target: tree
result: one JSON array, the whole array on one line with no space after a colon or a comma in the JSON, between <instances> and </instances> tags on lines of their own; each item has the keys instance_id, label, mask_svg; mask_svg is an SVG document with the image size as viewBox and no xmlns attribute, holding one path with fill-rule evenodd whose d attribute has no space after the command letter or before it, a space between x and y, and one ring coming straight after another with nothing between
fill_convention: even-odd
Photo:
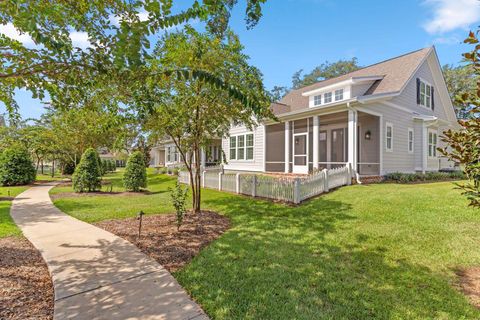
<instances>
[{"instance_id":1,"label":"tree","mask_svg":"<svg viewBox=\"0 0 480 320\"><path fill-rule=\"evenodd\" d=\"M470 105L466 105L462 102L461 95L466 92L471 92L475 91L477 83L479 80L479 76L475 74L475 70L471 64L454 67L453 65L446 64L442 68L443 73L447 86L450 96L454 104L455 110L458 118L466 118L469 114Z\"/></svg>"},{"instance_id":2,"label":"tree","mask_svg":"<svg viewBox=\"0 0 480 320\"><path fill-rule=\"evenodd\" d=\"M141 190L141 188L147 188L147 179L145 162L144 158L143 153L139 151L134 151L129 157L127 162L125 171L123 181L124 186L127 191L132 191L137 192Z\"/></svg>"},{"instance_id":3,"label":"tree","mask_svg":"<svg viewBox=\"0 0 480 320\"><path fill-rule=\"evenodd\" d=\"M306 74L302 76L303 70L300 70L294 73L292 77L292 85L293 89L297 89L317 82L323 80L332 78L360 69L360 67L356 58L355 57L349 60L340 60L336 62L332 63L327 61L316 67L311 72Z\"/></svg>"},{"instance_id":4,"label":"tree","mask_svg":"<svg viewBox=\"0 0 480 320\"><path fill-rule=\"evenodd\" d=\"M271 99L273 102L277 102L280 100L288 93L289 89L285 86L274 86L274 88L270 91Z\"/></svg>"},{"instance_id":5,"label":"tree","mask_svg":"<svg viewBox=\"0 0 480 320\"><path fill-rule=\"evenodd\" d=\"M36 176L36 171L28 151L22 148L12 147L14 148L8 148L3 151L0 156L0 184L4 186L24 185L33 182Z\"/></svg>"},{"instance_id":6,"label":"tree","mask_svg":"<svg viewBox=\"0 0 480 320\"><path fill-rule=\"evenodd\" d=\"M96 191L101 189L101 171L98 159L98 153L92 148L88 148L83 154L79 164L76 168L74 173L72 177L73 185L75 192L84 192L86 191L91 192Z\"/></svg>"},{"instance_id":7,"label":"tree","mask_svg":"<svg viewBox=\"0 0 480 320\"><path fill-rule=\"evenodd\" d=\"M229 21L230 13L238 0L212 0L200 2L194 0L192 5L181 12L173 13L174 0L151 1L131 0L92 1L88 0L41 2L30 0L2 1L0 13L0 24L13 26L18 32L30 36L32 40L31 45L26 45L4 35L0 35L0 82L2 87L0 98L12 113L18 108L14 95L15 89L24 88L32 92L33 97L43 99L48 93L54 105L62 105L79 104L83 99L88 99L92 92L99 96L105 91L104 100L113 100L112 93L128 92L128 85L124 90L120 88L131 71L141 68L149 54L150 42L162 30L196 19L207 22L209 29L219 34L223 33ZM247 27L253 27L261 17L261 6L266 0L246 0L246 15ZM74 32L83 32L89 41L89 48L83 49L75 46L71 38Z\"/></svg>"},{"instance_id":8,"label":"tree","mask_svg":"<svg viewBox=\"0 0 480 320\"><path fill-rule=\"evenodd\" d=\"M470 182L459 185L463 190L463 194L469 199L471 206L480 207L480 83L473 89L467 86L465 91L456 97L459 105L470 106L469 115L466 119L459 120L461 129L456 131L450 129L444 132L442 139L448 146L439 150L450 159L454 161L459 162L463 165L465 174ZM468 62L468 67L473 70L475 77L480 77L480 48L477 34L470 32L469 36L464 42L474 46L473 51L462 54Z\"/></svg>"},{"instance_id":9,"label":"tree","mask_svg":"<svg viewBox=\"0 0 480 320\"><path fill-rule=\"evenodd\" d=\"M171 78L161 82L162 87L155 83L146 82L141 96L149 99L137 102L150 110L146 116L148 129L158 138L167 136L173 140L184 164L189 173L192 191L192 206L194 212L199 212L201 207L200 178L200 161L193 161L201 158L201 149L207 147L214 138L228 135L231 123L242 123L249 127L256 125L258 120L271 116L269 109L270 99L263 86L261 73L258 69L248 64L248 57L242 52L243 48L236 35L229 31L223 40L211 34L201 34L187 26L183 32L171 33L165 36L156 48L150 65L153 70L157 70L177 68L200 69L239 89L248 99L233 95L222 85L212 85L208 82L194 79L183 81Z\"/></svg>"}]
</instances>

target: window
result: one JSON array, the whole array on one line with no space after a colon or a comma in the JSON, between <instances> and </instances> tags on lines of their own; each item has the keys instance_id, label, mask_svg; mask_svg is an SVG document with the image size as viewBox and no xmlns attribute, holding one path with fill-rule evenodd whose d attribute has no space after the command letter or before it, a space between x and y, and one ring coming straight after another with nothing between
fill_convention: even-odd
<instances>
[{"instance_id":1,"label":"window","mask_svg":"<svg viewBox=\"0 0 480 320\"><path fill-rule=\"evenodd\" d=\"M432 109L432 103L433 87L427 83L421 80L419 80L419 104L426 107L430 109Z\"/></svg>"},{"instance_id":2,"label":"window","mask_svg":"<svg viewBox=\"0 0 480 320\"><path fill-rule=\"evenodd\" d=\"M176 147L177 146L169 146L171 147L167 147L167 162L178 162L178 153Z\"/></svg>"},{"instance_id":3,"label":"window","mask_svg":"<svg viewBox=\"0 0 480 320\"><path fill-rule=\"evenodd\" d=\"M316 106L321 105L321 100L322 96L321 95L318 95L314 96L314 105Z\"/></svg>"},{"instance_id":4,"label":"window","mask_svg":"<svg viewBox=\"0 0 480 320\"><path fill-rule=\"evenodd\" d=\"M335 93L335 101L343 100L343 94L344 90L342 89L338 89L340 90L336 90Z\"/></svg>"},{"instance_id":5,"label":"window","mask_svg":"<svg viewBox=\"0 0 480 320\"><path fill-rule=\"evenodd\" d=\"M437 132L435 131L429 131L428 138L428 156L431 157L436 157L437 155Z\"/></svg>"},{"instance_id":6,"label":"window","mask_svg":"<svg viewBox=\"0 0 480 320\"><path fill-rule=\"evenodd\" d=\"M414 132L412 128L408 128L408 151L409 153L413 153L414 149Z\"/></svg>"},{"instance_id":7,"label":"window","mask_svg":"<svg viewBox=\"0 0 480 320\"><path fill-rule=\"evenodd\" d=\"M391 123L387 123L386 126L386 151L393 151L393 126Z\"/></svg>"},{"instance_id":8,"label":"window","mask_svg":"<svg viewBox=\"0 0 480 320\"><path fill-rule=\"evenodd\" d=\"M324 104L326 104L332 102L332 92L327 92L329 93L325 93L324 96Z\"/></svg>"},{"instance_id":9,"label":"window","mask_svg":"<svg viewBox=\"0 0 480 320\"><path fill-rule=\"evenodd\" d=\"M230 137L230 160L253 160L254 154L254 135L250 133L250 134L241 135Z\"/></svg>"},{"instance_id":10,"label":"window","mask_svg":"<svg viewBox=\"0 0 480 320\"><path fill-rule=\"evenodd\" d=\"M253 160L254 146L253 134L247 134L246 137L246 160Z\"/></svg>"},{"instance_id":11,"label":"window","mask_svg":"<svg viewBox=\"0 0 480 320\"><path fill-rule=\"evenodd\" d=\"M230 137L230 159L232 160L236 159L236 138L238 137Z\"/></svg>"}]
</instances>

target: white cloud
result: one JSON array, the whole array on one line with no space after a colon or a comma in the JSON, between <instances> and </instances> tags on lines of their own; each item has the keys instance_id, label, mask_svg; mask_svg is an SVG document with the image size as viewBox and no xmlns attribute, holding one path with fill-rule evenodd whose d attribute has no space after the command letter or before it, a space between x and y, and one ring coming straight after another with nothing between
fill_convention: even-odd
<instances>
[{"instance_id":1,"label":"white cloud","mask_svg":"<svg viewBox=\"0 0 480 320\"><path fill-rule=\"evenodd\" d=\"M430 21L424 24L424 27L426 31L432 34L443 33L455 30L456 29L468 29L470 25L480 20L480 4L479 0L426 0L424 4L433 8L433 16Z\"/></svg>"},{"instance_id":2,"label":"white cloud","mask_svg":"<svg viewBox=\"0 0 480 320\"><path fill-rule=\"evenodd\" d=\"M24 45L28 47L36 46L32 38L26 33L21 34L14 26L12 23L8 23L5 25L0 25L0 33L12 39L16 40L20 42Z\"/></svg>"},{"instance_id":3,"label":"white cloud","mask_svg":"<svg viewBox=\"0 0 480 320\"><path fill-rule=\"evenodd\" d=\"M81 49L86 49L91 46L91 44L88 38L88 34L85 32L72 31L69 36L72 42L72 45Z\"/></svg>"},{"instance_id":4,"label":"white cloud","mask_svg":"<svg viewBox=\"0 0 480 320\"><path fill-rule=\"evenodd\" d=\"M446 37L441 36L436 38L433 41L434 44L442 44L449 45L458 44L462 43L462 39L456 36L444 36Z\"/></svg>"}]
</instances>

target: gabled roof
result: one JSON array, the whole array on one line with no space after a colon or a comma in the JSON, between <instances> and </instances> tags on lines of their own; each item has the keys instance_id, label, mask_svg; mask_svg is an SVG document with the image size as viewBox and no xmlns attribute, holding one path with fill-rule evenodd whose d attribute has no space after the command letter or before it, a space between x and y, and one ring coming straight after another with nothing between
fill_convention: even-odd
<instances>
[{"instance_id":1,"label":"gabled roof","mask_svg":"<svg viewBox=\"0 0 480 320\"><path fill-rule=\"evenodd\" d=\"M337 77L318 82L314 84L290 91L286 96L279 101L280 104L289 106L289 111L293 111L308 108L308 96L302 96L303 93L325 87L357 77L374 77L383 76L382 80L376 80L364 95L382 95L399 92L403 89L420 65L434 48L428 47L377 63ZM284 113L284 108L273 108L275 114ZM282 111L279 113L275 113L275 111Z\"/></svg>"}]
</instances>

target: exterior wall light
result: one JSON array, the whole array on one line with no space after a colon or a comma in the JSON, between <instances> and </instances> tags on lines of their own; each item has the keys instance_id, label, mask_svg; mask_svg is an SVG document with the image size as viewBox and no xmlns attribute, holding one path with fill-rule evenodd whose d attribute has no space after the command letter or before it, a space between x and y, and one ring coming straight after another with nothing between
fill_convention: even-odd
<instances>
[{"instance_id":1,"label":"exterior wall light","mask_svg":"<svg viewBox=\"0 0 480 320\"><path fill-rule=\"evenodd\" d=\"M365 133L365 140L370 140L371 138L371 131L369 130L368 129Z\"/></svg>"}]
</instances>

